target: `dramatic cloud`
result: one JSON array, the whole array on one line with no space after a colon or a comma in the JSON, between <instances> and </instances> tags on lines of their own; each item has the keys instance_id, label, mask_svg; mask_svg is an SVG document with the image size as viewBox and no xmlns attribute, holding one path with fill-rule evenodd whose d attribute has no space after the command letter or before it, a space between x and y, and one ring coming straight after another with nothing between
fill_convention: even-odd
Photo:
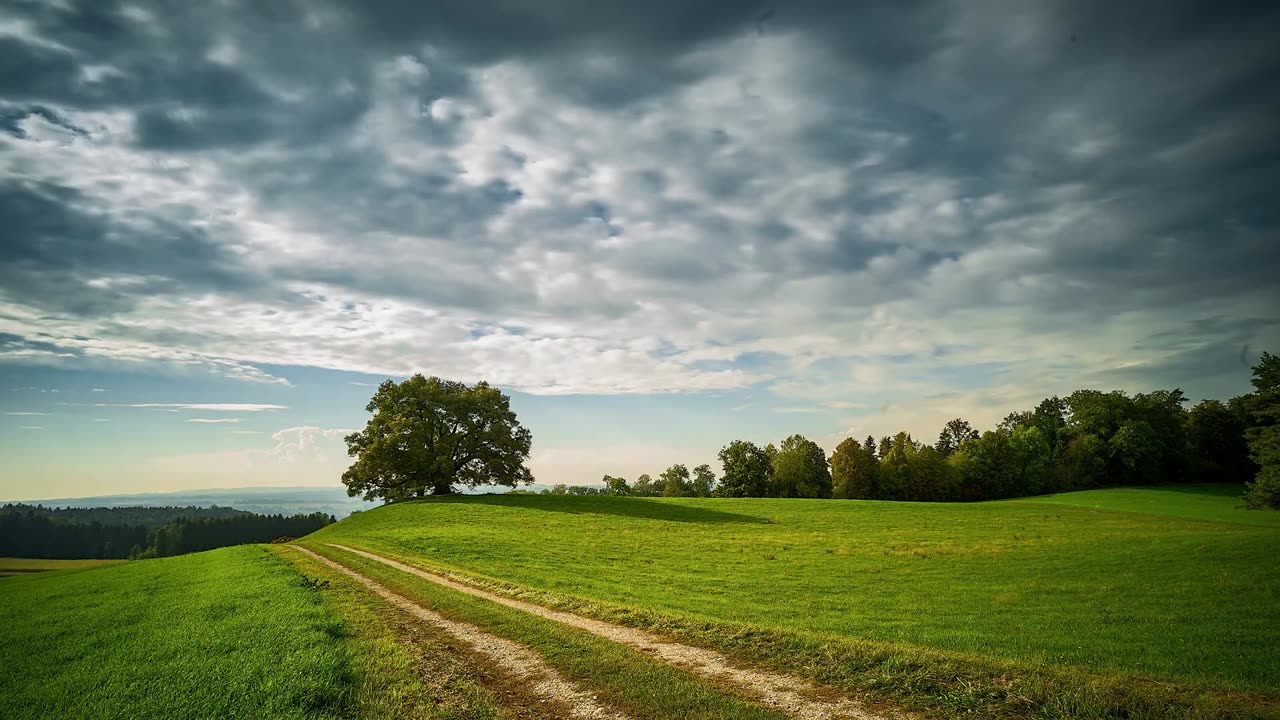
<instances>
[{"instance_id":1,"label":"dramatic cloud","mask_svg":"<svg viewBox=\"0 0 1280 720\"><path fill-rule=\"evenodd\" d=\"M829 412L839 427L925 427L956 413L982 421L1048 394L1082 386L1184 385L1194 397L1235 389L1260 348L1279 346L1280 207L1271 196L1280 184L1280 97L1269 90L1280 67L1280 7L1268 4L1045 2L805 2L765 5L702 2L661 4L499 3L479 12L474 2L158 3L18 3L0 33L0 220L0 363L89 368L192 368L247 381L287 385L287 367L308 366L397 376L420 371L543 394L689 392L752 388L774 413ZM132 404L124 407L242 411L284 409L268 405Z\"/></svg>"}]
</instances>

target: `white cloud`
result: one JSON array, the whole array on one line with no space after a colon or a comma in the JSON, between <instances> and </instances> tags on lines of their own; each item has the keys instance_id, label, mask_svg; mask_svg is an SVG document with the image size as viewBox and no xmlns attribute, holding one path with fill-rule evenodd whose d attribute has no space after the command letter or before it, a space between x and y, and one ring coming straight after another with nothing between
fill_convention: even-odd
<instances>
[{"instance_id":1,"label":"white cloud","mask_svg":"<svg viewBox=\"0 0 1280 720\"><path fill-rule=\"evenodd\" d=\"M241 422L241 418L221 418L217 419L201 418L193 418L186 421L190 423L203 423L207 424L226 423L237 423Z\"/></svg>"},{"instance_id":2,"label":"white cloud","mask_svg":"<svg viewBox=\"0 0 1280 720\"><path fill-rule=\"evenodd\" d=\"M154 473L178 475L191 487L225 484L227 476L235 476L237 484L246 486L265 485L320 485L336 483L350 462L342 437L352 431L346 429L311 426L298 426L281 429L271 435L272 446L226 451L190 453L150 457L144 460L147 470ZM246 433L246 442L251 440Z\"/></svg>"},{"instance_id":3,"label":"white cloud","mask_svg":"<svg viewBox=\"0 0 1280 720\"><path fill-rule=\"evenodd\" d=\"M39 412L19 411L12 412L7 412L6 415L13 416L51 416L52 413Z\"/></svg>"},{"instance_id":4,"label":"white cloud","mask_svg":"<svg viewBox=\"0 0 1280 720\"><path fill-rule=\"evenodd\" d=\"M1146 131L1185 114L1128 102L1145 74L1163 75L1169 60L1186 69L1205 51L1205 41L1123 60L1097 83L1063 85L1043 65L1057 27L1051 13L1021 12L1007 29L976 12L939 18L938 48L882 73L872 53L826 42L819 24L715 37L661 56L668 59L643 76L592 86L627 67L626 54L576 61L500 53L472 68L425 47L340 58L347 37L323 34L337 25L309 15L318 37L336 41L332 57L354 71L336 83L327 71L322 88L253 36L216 33L200 51L229 71L243 69L295 112L289 130L231 152L139 149L139 109L66 108L66 121L88 129L88 137L32 114L22 120L25 138L3 135L7 174L83 195L82 205L132 230L155 222L196 230L208 257L228 259L228 276L200 283L166 267L91 267L70 289L87 290L102 312L57 306L61 285L41 295L0 290L0 334L41 339L0 345L0 361L196 369L254 382L289 383L260 366L305 365L401 377L419 371L541 394L709 392L759 386L777 412L832 412L843 426L935 428L955 413L978 420L1013 408L999 405L1096 381L1116 384L1116 369L1147 367L1142 383L1196 382L1193 393L1227 393L1246 377L1171 370L1187 351L1219 343L1259 347L1280 343L1277 326L1255 323L1229 331L1188 328L1197 321L1274 314L1274 290L1237 277L1246 271L1266 276L1267 228L1240 228L1220 219L1257 215L1243 200L1213 201L1203 189L1221 184L1232 199L1266 184L1193 163L1250 113L1218 112L1196 136L1208 139L1147 148L1148 139L1187 133ZM308 97L367 99L352 127L321 144L289 143L317 118ZM122 407L250 412L283 406L144 404ZM1143 345L1148 335L1172 334L1195 348ZM1189 191L1174 180L1224 174L1232 182L1196 183ZM1189 204L1200 221L1152 212ZM647 96L625 81L650 78L660 84ZM1009 87L1016 106L987 101ZM618 103L591 94L638 91ZM1185 77L1189 99L1203 71ZM112 73L90 64L88 82Z\"/></svg>"},{"instance_id":5,"label":"white cloud","mask_svg":"<svg viewBox=\"0 0 1280 720\"><path fill-rule=\"evenodd\" d=\"M249 403L135 403L131 404L123 403L93 403L92 407L114 407L212 411L243 412L255 412L287 409L288 406L273 404ZM78 405L75 403L61 403L67 405Z\"/></svg>"}]
</instances>

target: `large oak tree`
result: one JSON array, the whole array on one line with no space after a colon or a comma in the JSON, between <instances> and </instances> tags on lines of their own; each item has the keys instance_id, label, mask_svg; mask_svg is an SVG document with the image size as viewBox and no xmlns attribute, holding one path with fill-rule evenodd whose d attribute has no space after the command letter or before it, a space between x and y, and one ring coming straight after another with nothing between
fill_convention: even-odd
<instances>
[{"instance_id":1,"label":"large oak tree","mask_svg":"<svg viewBox=\"0 0 1280 720\"><path fill-rule=\"evenodd\" d=\"M341 477L349 495L391 501L457 492L458 486L474 487L489 484L514 486L531 483L534 477L524 464L530 452L531 435L509 407L509 397L483 381L473 386L417 374L402 382L383 381L365 409L373 414L364 430L345 436L349 455L357 459Z\"/></svg>"}]
</instances>

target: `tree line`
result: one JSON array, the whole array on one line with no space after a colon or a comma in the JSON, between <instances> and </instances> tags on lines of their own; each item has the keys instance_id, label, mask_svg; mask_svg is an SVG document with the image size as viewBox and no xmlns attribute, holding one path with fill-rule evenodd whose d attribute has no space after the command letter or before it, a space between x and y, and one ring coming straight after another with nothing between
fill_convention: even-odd
<instances>
[{"instance_id":1,"label":"tree line","mask_svg":"<svg viewBox=\"0 0 1280 720\"><path fill-rule=\"evenodd\" d=\"M111 559L159 557L246 543L269 542L282 536L299 537L336 521L333 516L320 513L292 515L261 515L225 507L101 508L46 508L38 505L8 504L0 508L0 556L60 559L104 558Z\"/></svg>"},{"instance_id":2,"label":"tree line","mask_svg":"<svg viewBox=\"0 0 1280 720\"><path fill-rule=\"evenodd\" d=\"M763 448L747 440L734 440L718 452L723 471L718 481L709 465L671 465L655 479L645 473L632 482L606 474L601 488L558 486L543 492L562 494L878 499L924 501L977 501L1110 486L1194 482L1249 482L1246 500L1250 505L1280 507L1280 360L1265 351L1251 379L1256 391L1226 401L1206 400L1188 409L1186 396L1179 388L1132 395L1119 391L1078 390L1065 397L1050 396L1033 408L1011 413L996 427L981 433L962 417L946 422L934 444L920 443L908 433L841 441L829 458L819 445L799 434ZM354 461L342 477L350 495L394 502L492 484L518 487L534 480L526 466L532 436L511 411L508 396L483 381L473 386L418 374L399 383L389 380L381 384L365 408L371 415L364 429L344 437Z\"/></svg>"},{"instance_id":3,"label":"tree line","mask_svg":"<svg viewBox=\"0 0 1280 720\"><path fill-rule=\"evenodd\" d=\"M707 464L690 471L682 464L672 465L655 480L646 473L633 482L606 474L601 488L554 487L549 493L655 496L829 498L922 501L977 501L1115 486L1197 482L1248 483L1245 501L1253 507L1280 507L1280 359L1264 352L1251 380L1256 391L1226 401L1206 400L1188 409L1185 394L1179 389L1129 395L1122 391L1078 390L1065 397L1048 397L1032 409L1009 413L997 427L981 433L961 417L945 423L933 445L919 442L908 433L843 440L828 458L820 446L799 434L763 448L747 440L734 440L718 452L723 471L718 481Z\"/></svg>"}]
</instances>

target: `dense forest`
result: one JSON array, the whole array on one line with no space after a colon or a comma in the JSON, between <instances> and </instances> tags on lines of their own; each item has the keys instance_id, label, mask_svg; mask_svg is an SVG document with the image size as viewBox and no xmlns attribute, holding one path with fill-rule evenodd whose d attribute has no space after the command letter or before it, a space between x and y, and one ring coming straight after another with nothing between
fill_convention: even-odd
<instances>
[{"instance_id":1,"label":"dense forest","mask_svg":"<svg viewBox=\"0 0 1280 720\"><path fill-rule=\"evenodd\" d=\"M672 465L655 480L646 474L633 481L605 475L602 488L555 486L549 493L667 496L778 497L871 499L921 501L975 501L1116 486L1195 482L1250 483L1245 499L1252 507L1280 507L1280 358L1264 352L1252 380L1256 392L1223 401L1206 400L1188 409L1186 396L1178 389L1131 395L1121 391L1078 390L1065 397L1049 397L1031 409L1010 413L997 427L981 433L960 417L945 424L934 444L921 443L905 432L879 438L845 438L829 458L817 444L798 434L764 447L737 439L719 451L723 472L718 481L707 464L689 471L684 464Z\"/></svg>"},{"instance_id":2,"label":"dense forest","mask_svg":"<svg viewBox=\"0 0 1280 720\"><path fill-rule=\"evenodd\" d=\"M335 521L333 516L321 513L302 515L261 515L224 507L197 507L51 508L18 504L0 506L0 556L65 559L92 558L142 558L174 555L245 543L269 542L281 536L300 537Z\"/></svg>"}]
</instances>

